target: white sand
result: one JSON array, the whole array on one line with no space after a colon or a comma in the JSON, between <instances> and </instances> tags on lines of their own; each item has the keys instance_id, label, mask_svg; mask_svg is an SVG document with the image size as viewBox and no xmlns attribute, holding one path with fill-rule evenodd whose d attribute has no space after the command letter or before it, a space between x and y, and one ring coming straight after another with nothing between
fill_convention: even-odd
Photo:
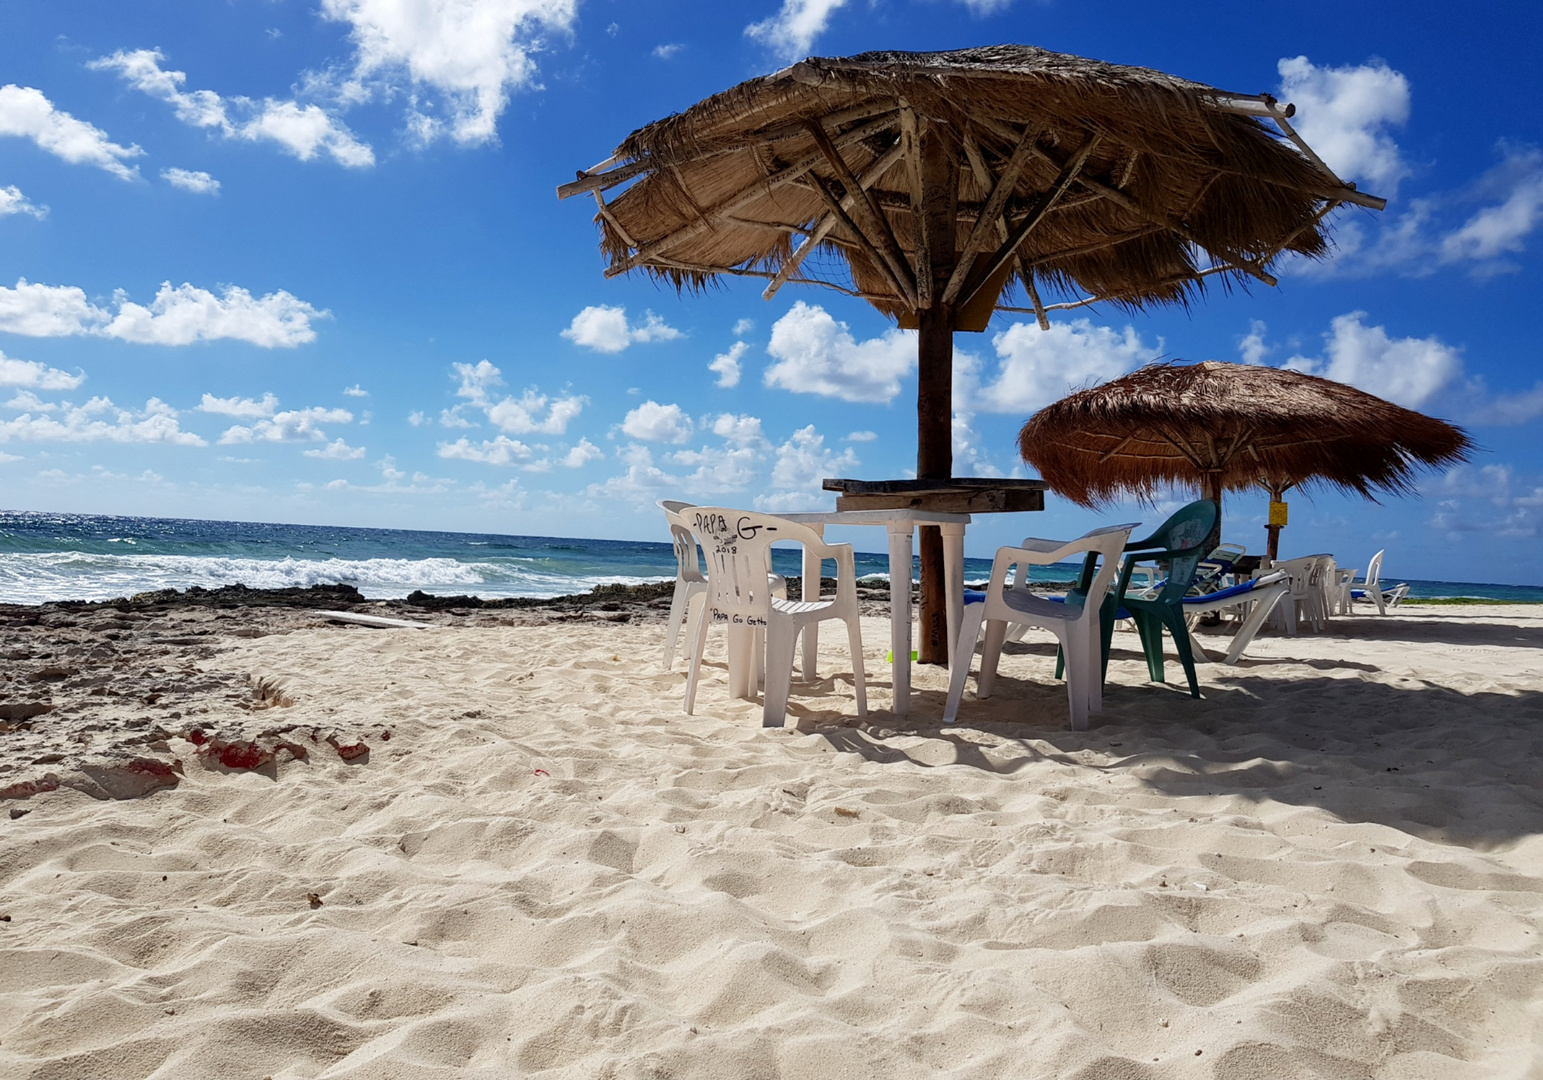
<instances>
[{"instance_id":1,"label":"white sand","mask_svg":"<svg viewBox=\"0 0 1543 1080\"><path fill-rule=\"evenodd\" d=\"M206 671L271 676L296 703L255 720L227 707L214 726L287 722L365 733L373 752L362 765L321 752L269 775L204 771L184 740L171 740L188 771L179 788L120 803L63 790L0 806L0 998L0 1076L50 1078L474 1077L735 1078L1485 1078L1543 1076L1543 610L1523 607L1407 608L1395 617L1340 619L1326 635L1260 639L1241 667L1203 666L1204 702L1148 683L1132 637L1120 636L1104 713L1086 734L1065 731L1065 698L1043 640L1008 649L996 699L964 702L959 726L938 730L943 674L923 669L910 723L889 717L884 623L865 625L873 716L856 725L847 676L794 693L799 730L761 730L758 705L726 701L720 645L693 719L680 714L683 674L658 671L659 626L440 627L416 632L323 627L245 641L200 663ZM847 670L839 643L828 641L824 672Z\"/></svg>"}]
</instances>

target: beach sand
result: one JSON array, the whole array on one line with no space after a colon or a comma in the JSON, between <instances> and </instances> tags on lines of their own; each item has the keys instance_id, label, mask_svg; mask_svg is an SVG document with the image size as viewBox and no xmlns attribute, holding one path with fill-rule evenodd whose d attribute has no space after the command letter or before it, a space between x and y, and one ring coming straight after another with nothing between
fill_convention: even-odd
<instances>
[{"instance_id":1,"label":"beach sand","mask_svg":"<svg viewBox=\"0 0 1543 1080\"><path fill-rule=\"evenodd\" d=\"M0 788L58 787L0 803L0 1016L0 1078L561 1077L646 1078L1487 1078L1543 1075L1543 610L1531 606L1431 607L1335 620L1326 634L1260 638L1239 667L1201 666L1204 700L1149 682L1133 635L1118 634L1104 712L1085 733L1070 732L1047 636L1008 646L994 699L965 698L958 725L939 729L945 674L922 667L908 720L888 715L887 623L864 619L871 716L856 720L842 635L825 630L820 682L795 689L789 728L762 730L758 704L727 700L721 640L713 642L695 717L682 715L683 665L663 672L658 607L636 611L427 612L431 630L365 630L290 607L48 611L6 622ZM227 769L207 752L261 734L259 769ZM25 718L22 704L47 697L55 711Z\"/></svg>"}]
</instances>

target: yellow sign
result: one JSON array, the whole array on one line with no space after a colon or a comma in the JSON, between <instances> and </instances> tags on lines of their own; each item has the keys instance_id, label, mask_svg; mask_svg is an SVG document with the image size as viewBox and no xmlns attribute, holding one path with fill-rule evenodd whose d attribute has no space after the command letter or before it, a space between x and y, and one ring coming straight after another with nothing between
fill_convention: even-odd
<instances>
[{"instance_id":1,"label":"yellow sign","mask_svg":"<svg viewBox=\"0 0 1543 1080\"><path fill-rule=\"evenodd\" d=\"M1288 522L1288 505L1284 502L1270 501L1268 515L1268 526L1286 526Z\"/></svg>"}]
</instances>

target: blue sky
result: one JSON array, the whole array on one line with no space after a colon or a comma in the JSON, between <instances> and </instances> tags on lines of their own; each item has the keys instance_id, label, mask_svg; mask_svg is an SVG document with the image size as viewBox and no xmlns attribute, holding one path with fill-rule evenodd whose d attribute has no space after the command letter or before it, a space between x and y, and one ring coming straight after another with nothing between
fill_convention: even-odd
<instances>
[{"instance_id":1,"label":"blue sky","mask_svg":"<svg viewBox=\"0 0 1543 1080\"><path fill-rule=\"evenodd\" d=\"M644 123L804 55L1017 42L1157 68L1243 93L1271 92L1298 105L1299 129L1342 175L1391 200L1387 212L1338 211L1336 256L1325 264L1286 266L1281 285L1134 318L1093 310L1039 329L1002 315L984 334L958 335L956 473L1013 474L1015 430L1032 411L1072 388L1165 357L1295 364L1465 424L1483 449L1468 467L1426 478L1421 498L1374 503L1296 496L1282 554L1333 550L1354 566L1382 546L1392 575L1543 584L1543 373L1537 337L1543 162L1537 5L1401 4L1397 18L1262 19L1232 4L1069 3L1061 0L763 0L735 5L603 0L239 0L142 4L10 0L0 13L0 499L6 508L660 539L657 497L790 509L825 507L821 476L897 477L914 465L914 342L865 305L835 293L789 287L767 304L751 282L683 298L642 278L605 281L589 203L555 201L554 188ZM1093 515L1054 499L1044 516L981 520L968 539L972 555L1021 536L1079 533L1100 516L1157 518L1153 510ZM1262 547L1265 496L1228 499L1226 538Z\"/></svg>"}]
</instances>

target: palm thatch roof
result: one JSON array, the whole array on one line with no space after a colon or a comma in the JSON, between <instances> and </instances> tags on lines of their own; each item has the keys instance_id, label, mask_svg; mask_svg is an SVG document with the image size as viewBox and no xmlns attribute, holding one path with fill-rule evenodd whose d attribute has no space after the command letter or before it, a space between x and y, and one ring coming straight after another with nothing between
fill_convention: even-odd
<instances>
[{"instance_id":1,"label":"palm thatch roof","mask_svg":"<svg viewBox=\"0 0 1543 1080\"><path fill-rule=\"evenodd\" d=\"M1226 286L1257 280L1275 284L1269 267L1286 251L1317 258L1327 252L1324 217L1345 201L1380 209L1385 203L1339 180L1289 126L1292 109L1267 95L1238 95L1145 68L1114 65L1026 46L1006 45L941 52L870 52L848 58L813 58L729 89L630 134L607 160L558 189L560 196L594 193L608 277L640 269L684 289L701 287L723 274L768 278L767 298L788 280L838 287L899 318L938 302L963 305L974 296L987 315L1016 284L1035 314L1102 301L1129 309L1190 301L1214 275ZM924 198L949 202L953 242L940 244L921 227ZM948 181L936 196L929 194L922 144L931 137L946 145ZM931 280L928 261L949 247L945 279ZM601 192L629 185L607 203ZM1067 298L1046 304L1042 292Z\"/></svg>"},{"instance_id":2,"label":"palm thatch roof","mask_svg":"<svg viewBox=\"0 0 1543 1080\"><path fill-rule=\"evenodd\" d=\"M1313 483L1373 498L1377 492L1408 493L1418 466L1445 466L1464 460L1474 445L1457 426L1390 403L1348 385L1292 370L1208 361L1194 364L1156 363L1100 386L1076 392L1039 411L1020 429L1019 448L1023 459L1038 470L1051 489L1083 505L1095 506L1127 493L1150 500L1168 485L1213 484L1216 497L1222 489L1243 490L1262 485L1276 491Z\"/></svg>"}]
</instances>

